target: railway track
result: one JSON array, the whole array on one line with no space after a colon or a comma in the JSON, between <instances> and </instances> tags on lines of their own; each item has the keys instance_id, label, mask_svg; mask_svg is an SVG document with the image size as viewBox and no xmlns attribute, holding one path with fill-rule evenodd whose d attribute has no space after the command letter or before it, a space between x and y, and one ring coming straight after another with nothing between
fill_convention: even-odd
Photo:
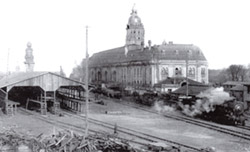
<instances>
[{"instance_id":1,"label":"railway track","mask_svg":"<svg viewBox=\"0 0 250 152\"><path fill-rule=\"evenodd\" d=\"M250 126L237 126L237 128L243 129L249 131L250 131Z\"/></svg>"},{"instance_id":2,"label":"railway track","mask_svg":"<svg viewBox=\"0 0 250 152\"><path fill-rule=\"evenodd\" d=\"M118 137L120 139L124 140L137 144L137 145L146 146L148 145L148 143L161 141L162 142L166 142L171 144L174 146L181 147L185 149L193 152L196 151L200 151L200 148L198 148L183 144L172 141L158 137L143 133L130 129L124 127L120 127L120 125L118 130L120 134L121 133L128 135L133 136L142 140L146 142L141 142L129 139ZM24 113L32 115L38 119L45 122L49 123L64 129L68 129L73 130L79 133L84 133L85 128L81 126L79 126L64 122L54 119L47 117L42 116L39 114L35 114L34 112L28 111L22 108L20 108L20 111ZM89 122L95 124L109 129L114 130L114 126L115 125L104 122L90 118L89 117ZM82 116L71 113L73 112L65 111L64 109L63 113L67 115L69 115L82 120L85 119L85 116ZM98 131L91 129L88 130L92 133L96 133L103 134L103 132Z\"/></svg>"},{"instance_id":3,"label":"railway track","mask_svg":"<svg viewBox=\"0 0 250 152\"><path fill-rule=\"evenodd\" d=\"M198 151L201 149L187 145L173 141L162 138L148 134L131 129L125 127L119 126L117 130L120 133L122 133L137 137L138 138L142 138L151 139L148 141L153 142L159 142L168 143L174 146L179 147L184 147L186 149L195 150L193 151ZM108 128L112 130L114 130L114 124L112 124L102 121L91 118L88 118L89 122L98 125ZM63 110L63 112L64 114L79 118L80 119L82 120L86 118L85 116L75 114L72 112L68 112L70 111Z\"/></svg>"},{"instance_id":4,"label":"railway track","mask_svg":"<svg viewBox=\"0 0 250 152\"><path fill-rule=\"evenodd\" d=\"M250 137L249 127L241 127L241 129L244 129L248 131L249 133L244 133L246 132L234 130L219 126L219 125L212 124L204 121L202 121L188 117L172 115L173 114L158 114L160 113L143 107L142 106L138 106L129 104L126 104L124 101L123 103L119 101L120 102L115 102L117 103L128 106L144 111L151 113L157 114L158 115L162 115L162 116L176 120L185 122L191 124L206 128L210 129L223 133L237 137L250 141Z\"/></svg>"}]
</instances>

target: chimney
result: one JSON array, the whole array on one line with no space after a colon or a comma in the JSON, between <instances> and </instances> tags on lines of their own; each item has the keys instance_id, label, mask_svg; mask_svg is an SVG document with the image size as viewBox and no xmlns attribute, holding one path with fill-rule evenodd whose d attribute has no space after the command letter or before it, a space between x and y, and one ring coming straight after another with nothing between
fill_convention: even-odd
<instances>
[{"instance_id":1,"label":"chimney","mask_svg":"<svg viewBox=\"0 0 250 152\"><path fill-rule=\"evenodd\" d=\"M141 44L141 51L145 50L144 49L144 41L142 41Z\"/></svg>"},{"instance_id":2,"label":"chimney","mask_svg":"<svg viewBox=\"0 0 250 152\"><path fill-rule=\"evenodd\" d=\"M169 44L173 44L173 41L169 41Z\"/></svg>"},{"instance_id":3,"label":"chimney","mask_svg":"<svg viewBox=\"0 0 250 152\"><path fill-rule=\"evenodd\" d=\"M151 44L152 44L151 40L148 40L149 50L151 50Z\"/></svg>"}]
</instances>

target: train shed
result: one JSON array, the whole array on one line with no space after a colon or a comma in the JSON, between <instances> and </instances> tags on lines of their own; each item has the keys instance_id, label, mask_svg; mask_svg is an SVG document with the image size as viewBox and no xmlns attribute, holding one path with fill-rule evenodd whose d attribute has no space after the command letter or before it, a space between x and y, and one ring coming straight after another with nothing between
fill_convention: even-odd
<instances>
[{"instance_id":1,"label":"train shed","mask_svg":"<svg viewBox=\"0 0 250 152\"><path fill-rule=\"evenodd\" d=\"M16 106L20 105L27 108L38 107L42 114L46 114L48 109L52 111L52 112L56 112L62 102L70 109L80 112L83 112L84 92L85 88L84 83L62 76L56 73L50 72L20 72L5 76L5 77L0 80L0 105L3 111L8 114L8 113L12 114L15 113Z\"/></svg>"}]
</instances>

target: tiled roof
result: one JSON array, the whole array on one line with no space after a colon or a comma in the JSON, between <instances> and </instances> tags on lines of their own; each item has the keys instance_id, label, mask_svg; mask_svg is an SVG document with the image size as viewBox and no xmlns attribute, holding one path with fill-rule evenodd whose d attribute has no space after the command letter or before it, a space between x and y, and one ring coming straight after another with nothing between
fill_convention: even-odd
<instances>
[{"instance_id":1,"label":"tiled roof","mask_svg":"<svg viewBox=\"0 0 250 152\"><path fill-rule=\"evenodd\" d=\"M194 85L196 86L189 85L188 88L188 94L194 96L195 96L206 90L207 90L212 87L205 85L199 85L201 86ZM186 85L182 87L172 92L175 94L184 95L186 95L187 86Z\"/></svg>"},{"instance_id":2,"label":"tiled roof","mask_svg":"<svg viewBox=\"0 0 250 152\"><path fill-rule=\"evenodd\" d=\"M250 82L248 81L242 81L244 82L240 81L228 81L222 84L225 85L235 85L233 86L240 85L250 85Z\"/></svg>"},{"instance_id":3,"label":"tiled roof","mask_svg":"<svg viewBox=\"0 0 250 152\"><path fill-rule=\"evenodd\" d=\"M150 51L148 47L144 48L143 50L139 49L133 50L128 51L127 55L125 55L125 46L108 50L97 53L94 54L90 59L90 67L110 65L113 64L129 62L133 62L142 61L149 62L154 59L165 60L186 60L188 56L189 61L190 60L199 60L206 61L206 59L202 52L198 47L193 45L175 44L167 44L163 45L157 46L152 46Z\"/></svg>"},{"instance_id":4,"label":"tiled roof","mask_svg":"<svg viewBox=\"0 0 250 152\"><path fill-rule=\"evenodd\" d=\"M243 87L244 89L243 85L237 84L239 85L237 85L234 87L229 90L236 91L243 91Z\"/></svg>"},{"instance_id":5,"label":"tiled roof","mask_svg":"<svg viewBox=\"0 0 250 152\"><path fill-rule=\"evenodd\" d=\"M236 81L228 81L222 84L225 85L235 85L242 84L242 82Z\"/></svg>"}]
</instances>

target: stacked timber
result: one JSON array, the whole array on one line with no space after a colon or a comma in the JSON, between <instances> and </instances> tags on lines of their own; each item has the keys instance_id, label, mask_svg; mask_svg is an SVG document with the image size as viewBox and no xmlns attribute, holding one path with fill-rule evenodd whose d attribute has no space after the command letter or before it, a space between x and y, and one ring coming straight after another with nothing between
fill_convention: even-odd
<instances>
[{"instance_id":1,"label":"stacked timber","mask_svg":"<svg viewBox=\"0 0 250 152\"><path fill-rule=\"evenodd\" d=\"M146 147L136 148L132 147L128 142L118 138L114 135L106 134L91 134L86 137L76 134L71 131L61 131L56 134L51 134L53 135L46 136L42 134L33 137L21 134L11 130L0 133L0 152L181 152L180 147L170 146L166 144L157 142L148 144ZM198 150L200 152L215 152L215 148L206 148ZM184 151L187 152L194 152L192 151Z\"/></svg>"},{"instance_id":2,"label":"stacked timber","mask_svg":"<svg viewBox=\"0 0 250 152\"><path fill-rule=\"evenodd\" d=\"M136 150L126 142L109 135L100 135L96 134L85 137L83 136L77 135L70 131L62 131L55 135L45 136L41 134L36 137L30 137L23 135L19 134L13 130L0 133L0 151L3 152L60 152L93 152L112 151L133 152Z\"/></svg>"}]
</instances>

